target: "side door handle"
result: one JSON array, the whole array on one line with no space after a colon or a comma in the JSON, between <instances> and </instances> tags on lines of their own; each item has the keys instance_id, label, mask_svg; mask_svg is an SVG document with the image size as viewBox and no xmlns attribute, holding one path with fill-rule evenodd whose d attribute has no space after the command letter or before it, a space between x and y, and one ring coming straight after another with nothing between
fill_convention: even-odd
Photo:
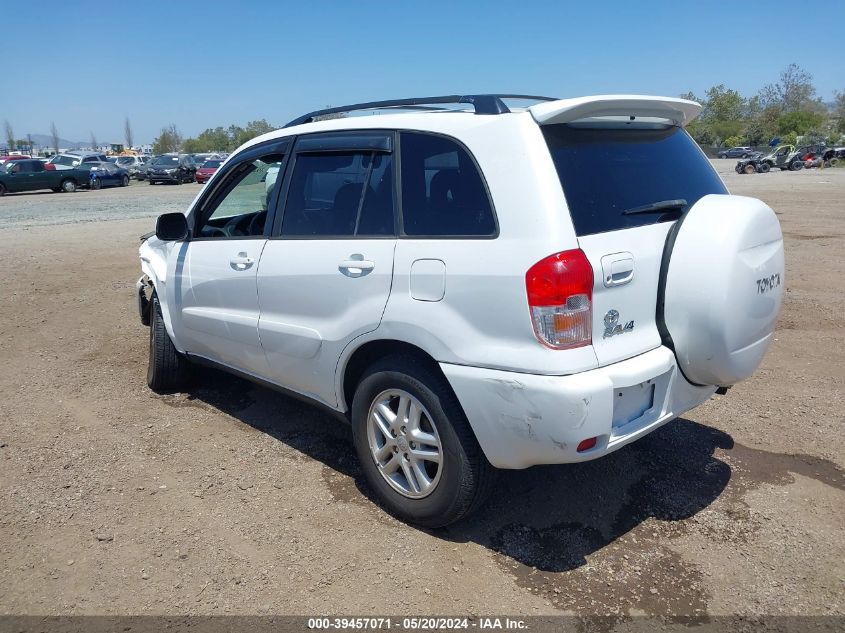
<instances>
[{"instance_id":1,"label":"side door handle","mask_svg":"<svg viewBox=\"0 0 845 633\"><path fill-rule=\"evenodd\" d=\"M374 269L375 265L374 261L365 260L362 254L352 254L349 259L341 262L338 266L339 271L343 274L350 277L360 277L366 275Z\"/></svg>"},{"instance_id":2,"label":"side door handle","mask_svg":"<svg viewBox=\"0 0 845 633\"><path fill-rule=\"evenodd\" d=\"M255 262L253 258L247 256L247 252L240 252L238 255L230 259L230 266L235 270L240 271L244 271L252 267Z\"/></svg>"}]
</instances>

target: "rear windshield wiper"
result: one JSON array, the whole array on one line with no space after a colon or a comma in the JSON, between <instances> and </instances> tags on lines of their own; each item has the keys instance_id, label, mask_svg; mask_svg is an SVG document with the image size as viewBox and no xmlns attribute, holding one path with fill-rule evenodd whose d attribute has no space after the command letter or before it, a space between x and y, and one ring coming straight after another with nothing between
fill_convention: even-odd
<instances>
[{"instance_id":1,"label":"rear windshield wiper","mask_svg":"<svg viewBox=\"0 0 845 633\"><path fill-rule=\"evenodd\" d=\"M673 199L671 200L665 200L631 208L622 212L622 215L631 215L644 214L663 213L669 211L682 211L689 205L686 199Z\"/></svg>"}]
</instances>

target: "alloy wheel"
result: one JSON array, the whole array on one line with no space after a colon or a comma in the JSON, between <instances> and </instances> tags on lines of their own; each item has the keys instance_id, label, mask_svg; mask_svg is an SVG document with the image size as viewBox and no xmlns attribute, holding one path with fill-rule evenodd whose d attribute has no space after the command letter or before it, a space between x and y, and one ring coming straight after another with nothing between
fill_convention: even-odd
<instances>
[{"instance_id":1,"label":"alloy wheel","mask_svg":"<svg viewBox=\"0 0 845 633\"><path fill-rule=\"evenodd\" d=\"M441 440L431 415L417 398L404 390L393 389L381 392L373 401L370 407L367 420L368 445L379 473L392 488L404 496L413 499L423 498L432 493L440 480L443 466L443 454Z\"/></svg>"}]
</instances>

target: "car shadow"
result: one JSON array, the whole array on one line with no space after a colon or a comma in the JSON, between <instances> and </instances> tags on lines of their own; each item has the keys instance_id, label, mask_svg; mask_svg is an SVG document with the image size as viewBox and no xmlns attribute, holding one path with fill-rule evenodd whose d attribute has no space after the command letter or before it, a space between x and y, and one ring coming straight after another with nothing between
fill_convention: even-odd
<instances>
[{"instance_id":1,"label":"car shadow","mask_svg":"<svg viewBox=\"0 0 845 633\"><path fill-rule=\"evenodd\" d=\"M733 473L729 465L714 456L716 449L732 449L733 439L722 431L685 419L678 419L623 449L598 460L579 464L540 466L520 471L501 471L489 501L474 515L445 529L424 531L436 537L455 542L475 542L538 571L561 572L584 566L587 556L609 545L648 519L671 522L690 518L713 503L725 489ZM328 480L354 481L354 486L330 491L342 500L379 502L364 480L352 447L349 426L308 404L213 369L197 368L199 376L187 393L188 399L202 401L303 453L345 476Z\"/></svg>"}]
</instances>

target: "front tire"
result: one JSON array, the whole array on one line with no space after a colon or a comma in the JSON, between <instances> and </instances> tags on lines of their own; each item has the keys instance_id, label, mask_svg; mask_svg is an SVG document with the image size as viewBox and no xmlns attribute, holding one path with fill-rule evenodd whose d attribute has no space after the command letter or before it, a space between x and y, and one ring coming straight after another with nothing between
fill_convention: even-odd
<instances>
[{"instance_id":1,"label":"front tire","mask_svg":"<svg viewBox=\"0 0 845 633\"><path fill-rule=\"evenodd\" d=\"M75 181L68 179L61 182L61 190L66 193L74 193L77 189L77 185Z\"/></svg>"},{"instance_id":2,"label":"front tire","mask_svg":"<svg viewBox=\"0 0 845 633\"><path fill-rule=\"evenodd\" d=\"M150 308L152 312L151 316L147 381L148 387L158 393L165 393L177 391L186 383L189 373L189 364L186 358L176 350L166 330L158 298L154 293Z\"/></svg>"},{"instance_id":3,"label":"front tire","mask_svg":"<svg viewBox=\"0 0 845 633\"><path fill-rule=\"evenodd\" d=\"M121 187L125 187L129 186L130 182L130 180L129 176L124 175L121 182Z\"/></svg>"},{"instance_id":4,"label":"front tire","mask_svg":"<svg viewBox=\"0 0 845 633\"><path fill-rule=\"evenodd\" d=\"M7 189L5 185L1 183L0 184L0 197L4 196L7 192Z\"/></svg>"},{"instance_id":5,"label":"front tire","mask_svg":"<svg viewBox=\"0 0 845 633\"><path fill-rule=\"evenodd\" d=\"M377 362L367 370L356 389L352 405L353 440L365 477L388 511L407 522L430 528L442 527L465 517L482 505L490 490L495 471L487 461L457 399L445 378L416 358L409 356L393 356Z\"/></svg>"}]
</instances>

